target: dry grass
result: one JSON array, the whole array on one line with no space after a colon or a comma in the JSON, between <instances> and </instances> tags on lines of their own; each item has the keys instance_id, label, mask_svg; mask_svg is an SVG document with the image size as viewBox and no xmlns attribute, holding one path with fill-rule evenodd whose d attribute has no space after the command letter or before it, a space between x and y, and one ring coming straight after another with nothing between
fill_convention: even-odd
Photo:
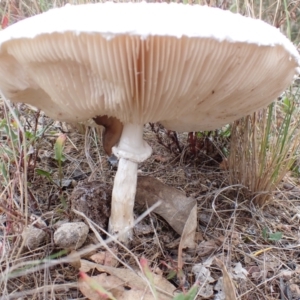
<instances>
[{"instance_id":1,"label":"dry grass","mask_svg":"<svg viewBox=\"0 0 300 300\"><path fill-rule=\"evenodd\" d=\"M274 193L284 178L292 168L299 154L300 137L299 130L299 100L290 101L286 99L286 104L278 101L269 106L270 107L245 118L234 122L231 132L231 149L228 161L231 183L239 183L248 188L254 203L263 206L272 201ZM298 97L298 93L295 92L294 97Z\"/></svg>"},{"instance_id":2,"label":"dry grass","mask_svg":"<svg viewBox=\"0 0 300 300\"><path fill-rule=\"evenodd\" d=\"M243 185L247 188L254 203L263 206L272 200L273 194L286 174L291 170L299 154L299 94L299 86L296 82L293 87L267 108L253 114L247 117L233 123L231 130L231 149L228 162L231 183L239 183ZM244 3L244 9L247 9L247 14L251 16L255 16L263 19L286 32L287 36L294 41L299 39L298 32L297 14L300 1L291 1L275 2L265 1L267 2L251 3Z\"/></svg>"},{"instance_id":3,"label":"dry grass","mask_svg":"<svg viewBox=\"0 0 300 300\"><path fill-rule=\"evenodd\" d=\"M249 117L236 123L232 130L231 149L232 156L229 164L230 177L212 153L229 145L221 139L212 138L213 152L205 149L192 159L186 154L189 149L183 147L183 153L171 153L157 141L156 134L147 127L145 137L154 150L153 156L140 166L140 174L153 176L197 199L199 223L197 241L199 245L197 249L184 252L182 257L178 258L179 238L164 220L152 214L141 221L143 225L151 225L152 230L148 234L135 235L131 250L118 247L117 257L130 268L138 266L137 259L143 256L147 258L152 269L160 268L165 278L169 272L164 264L170 265L175 270L180 259L184 262L183 271L186 277L185 285L188 289L197 280L191 268L197 264L206 262L210 257L218 257L225 263L229 274L236 275L234 281L238 299L299 299L292 296L293 288L300 285L299 274L299 242L300 197L299 180L295 173L286 173L292 162L298 169L298 162L294 160L298 145L297 116L293 116L287 138L283 141L280 132L284 132L284 111L276 104L272 112L268 110ZM65 125L49 119L41 113L29 109L23 105L16 106L6 105L2 102L0 112L0 154L1 171L0 178L1 190L0 201L0 299L86 299L77 288L78 267L74 263L74 256L56 249L53 243L53 234L57 221L74 218L69 200L74 186L82 180L101 180L111 189L115 172L107 162L101 144L101 139L95 129L87 130L85 134ZM299 13L299 1L270 1L200 1L200 5L206 3L257 17L261 17L289 32L293 40L299 41L297 17ZM79 3L94 1L24 1L11 0L0 2L1 19L8 15L10 23L68 2ZM46 222L47 239L41 247L30 251L24 247L21 233L35 215ZM51 173L51 179L56 183L59 179L59 169L54 156L54 143L61 132L66 132L67 139L63 154L66 158L62 168L65 187L61 188L36 172L37 168ZM90 231L88 244L93 244L93 252L106 249L96 227L87 219ZM271 192L272 202L263 210L252 205L253 196L263 202L269 199L270 194L256 194L257 190ZM222 275L222 268L213 262L208 268L215 284ZM239 278L234 269L239 262L248 273L246 279ZM183 134L178 136L181 145L186 146L187 135ZM170 144L168 136L160 129L161 136L166 145ZM81 257L89 257L90 248L80 251ZM284 153L278 158L278 145L285 145ZM298 91L288 92L288 98L298 97ZM257 160L265 164L256 164ZM270 116L272 123L267 123ZM268 144L261 143L267 139ZM204 299L198 295L196 299Z\"/></svg>"}]
</instances>

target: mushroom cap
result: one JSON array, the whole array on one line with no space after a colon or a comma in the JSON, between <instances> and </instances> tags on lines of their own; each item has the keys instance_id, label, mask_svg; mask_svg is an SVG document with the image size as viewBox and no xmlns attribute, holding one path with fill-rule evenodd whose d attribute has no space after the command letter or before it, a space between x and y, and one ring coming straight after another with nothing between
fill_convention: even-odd
<instances>
[{"instance_id":1,"label":"mushroom cap","mask_svg":"<svg viewBox=\"0 0 300 300\"><path fill-rule=\"evenodd\" d=\"M25 102L41 109L52 118L68 122L82 121L98 116L105 115L115 117L125 123L141 124L159 121L169 129L181 131L210 130L218 128L269 104L290 84L298 70L300 58L296 49L288 39L277 29L261 21L245 17L215 8L179 4L153 3L115 3L107 2L58 8L19 22L0 32L0 89L5 96L14 102Z\"/></svg>"}]
</instances>

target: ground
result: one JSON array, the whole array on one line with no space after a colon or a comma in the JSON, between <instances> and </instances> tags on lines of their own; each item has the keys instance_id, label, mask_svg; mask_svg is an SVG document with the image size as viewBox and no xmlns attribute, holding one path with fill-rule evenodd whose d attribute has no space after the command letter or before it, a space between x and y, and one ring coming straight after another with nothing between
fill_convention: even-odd
<instances>
[{"instance_id":1,"label":"ground","mask_svg":"<svg viewBox=\"0 0 300 300\"><path fill-rule=\"evenodd\" d=\"M197 201L197 212L198 222L195 249L180 249L180 237L164 219L152 212L137 225L133 241L125 248L112 242L103 247L99 242L106 237L97 227L97 210L101 216L99 225L106 231L109 209L109 200L116 168L109 163L101 145L100 133L94 129L88 129L84 134L84 126L72 126L52 121L42 114L19 105L20 119L26 131L36 135L44 128L48 129L33 142L27 133L27 151L31 151L27 172L28 188L27 203L25 203L20 183L24 178L24 166L18 143L22 143L22 134L2 104L2 113L10 122L1 128L2 149L6 155L7 176L2 176L1 213L1 270L2 276L0 288L3 299L86 299L77 287L80 264L85 260L99 264L99 257L108 255L110 251L130 268L137 268L137 263L142 258L147 259L151 271L168 280L181 291L187 291L196 283L200 287L196 299L205 299L205 294L211 299L224 299L224 289L218 280L225 275L217 259L224 263L238 299L299 299L299 262L300 258L299 247L300 191L298 187L298 179L288 174L272 197L272 202L264 208L255 207L251 202L253 195L239 185L230 185L224 155L217 150L228 146L228 141L216 137L202 138L195 155L188 147L187 134L178 134L178 142L160 126L155 125L156 131L147 124L145 128L145 138L153 149L153 155L139 167L139 176L151 176L168 186L176 188ZM74 222L82 219L89 227L89 234L84 246L76 251L78 255L75 264L70 251L63 251L55 246L53 236L55 229L65 221ZM30 250L24 245L21 235L26 225L26 209L28 225L39 217L44 223L35 226L46 232L46 238L40 246ZM87 217L76 215L71 209L79 207L76 199L84 186L90 194L93 183L97 186L89 200L92 208L83 210ZM62 188L59 188L59 168L54 153L56 139L63 133L66 138L63 152L64 158L62 165ZM105 261L100 259L100 263L112 267L122 268L121 262ZM9 145L15 145L15 156L19 164L15 164L7 149ZM93 268L87 268L87 275L110 274ZM7 128L11 128L17 141L12 142ZM136 218L142 212L136 207ZM182 265L183 274L179 272L178 266ZM102 199L100 206L96 199ZM85 250L93 244L93 249Z\"/></svg>"}]
</instances>

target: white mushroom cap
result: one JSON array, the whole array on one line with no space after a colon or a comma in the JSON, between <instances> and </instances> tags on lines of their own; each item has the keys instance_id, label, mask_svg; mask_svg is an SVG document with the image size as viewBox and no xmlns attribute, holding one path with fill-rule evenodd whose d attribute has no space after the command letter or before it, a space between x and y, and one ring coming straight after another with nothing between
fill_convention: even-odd
<instances>
[{"instance_id":1,"label":"white mushroom cap","mask_svg":"<svg viewBox=\"0 0 300 300\"><path fill-rule=\"evenodd\" d=\"M275 28L263 22L214 8L176 4L140 3L104 3L75 6L69 5L22 21L0 32L0 89L6 97L15 102L25 102L44 110L51 118L67 121L82 121L100 115L114 116L124 123L143 124L147 122L161 121L168 129L183 131L208 130L217 128L267 105L272 101L289 85L297 71L300 59L297 51L290 41Z\"/></svg>"}]
</instances>

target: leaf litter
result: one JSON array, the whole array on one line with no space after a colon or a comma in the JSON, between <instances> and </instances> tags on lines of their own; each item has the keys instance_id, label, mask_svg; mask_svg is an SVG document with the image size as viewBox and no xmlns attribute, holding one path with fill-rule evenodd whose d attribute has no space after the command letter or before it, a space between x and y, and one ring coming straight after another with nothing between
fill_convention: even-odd
<instances>
[{"instance_id":1,"label":"leaf litter","mask_svg":"<svg viewBox=\"0 0 300 300\"><path fill-rule=\"evenodd\" d=\"M126 250L116 243L110 246L114 255L108 252L91 230L84 246L76 251L77 258L70 252L60 252L53 243L53 234L59 222L72 222L85 221L72 212L72 193L75 187L98 180L104 189L96 189L96 195L104 198L112 186L115 171L103 155L97 130L87 130L86 136L71 127L67 127L64 151L65 160L62 164L63 182L69 182L60 188L55 182L60 182L58 166L54 159L54 145L60 133L47 117L41 115L37 127L49 124L49 130L39 142L38 147L31 150L30 155L36 155L35 168L45 171L38 174L30 171L28 191L30 199L28 209L29 215L36 215L47 225L40 229L47 235L43 243L32 248L26 246L20 235L25 229L25 224L39 226L26 216L20 202L21 190L11 183L21 181L21 174L16 172L13 163L8 170L7 176L13 180L2 191L0 205L0 221L1 229L0 254L1 264L0 299L15 299L19 297L26 299L63 299L83 297L87 292L81 278L77 280L79 271L86 263L93 264L93 268L83 269L90 278L96 279L97 283L117 299L133 295L154 297L146 277L139 268L138 263L142 256L146 258L153 277L158 279L157 291L168 290L166 297L175 297L175 293L185 295L196 285L197 294L194 299L226 299L230 296L240 299L264 299L266 294L272 299L279 299L283 296L290 300L299 299L299 232L300 196L297 178L285 177L283 184L292 182L294 187L286 189L283 185L274 196L274 201L262 210L249 205L248 194L239 188L228 185L226 168L220 168L220 162L211 158L207 152L192 159L178 155L170 154L166 148L157 142L155 134L147 126L145 137L154 150L154 156L139 166L139 178L155 178L165 187L181 192L181 200L174 206L181 218L174 217L174 213L164 216L154 211L140 222L130 248ZM103 212L102 223L97 220L96 209L89 211L85 202L84 210L105 240L107 234L99 228L106 230L108 205ZM20 110L25 125L34 124L36 112ZM148 208L145 204L136 204L135 211L137 217ZM188 201L194 199L191 206L181 205L180 201ZM179 141L183 143L187 138L186 134L179 134ZM93 205L91 192L86 199ZM122 266L119 259L131 268ZM168 139L168 135L163 135L163 139ZM195 212L198 219L195 224ZM61 201L63 194L65 202Z\"/></svg>"}]
</instances>

